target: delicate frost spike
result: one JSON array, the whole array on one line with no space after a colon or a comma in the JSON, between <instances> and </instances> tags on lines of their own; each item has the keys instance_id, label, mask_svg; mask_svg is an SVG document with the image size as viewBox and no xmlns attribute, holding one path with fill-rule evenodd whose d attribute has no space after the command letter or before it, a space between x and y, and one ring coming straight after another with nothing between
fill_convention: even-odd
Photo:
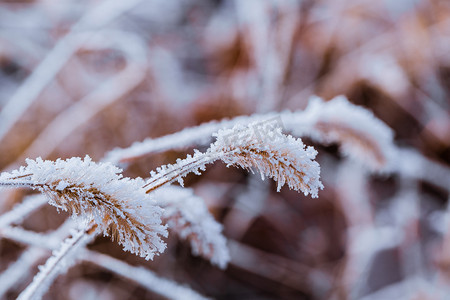
<instances>
[{"instance_id":1,"label":"delicate frost spike","mask_svg":"<svg viewBox=\"0 0 450 300\"><path fill-rule=\"evenodd\" d=\"M286 182L290 188L302 192L306 195L311 194L313 198L318 196L318 190L324 188L320 180L320 165L314 160L317 154L313 147L306 147L301 140L282 133L280 128L263 128L264 130L258 129L261 123L253 123L248 126L237 125L231 129L221 130L216 134L217 140L211 147L209 151L213 153L221 153L220 159L229 165L236 165L246 169L256 166L262 177L267 176L274 179L278 183L277 190L279 191Z\"/></svg>"},{"instance_id":2,"label":"delicate frost spike","mask_svg":"<svg viewBox=\"0 0 450 300\"><path fill-rule=\"evenodd\" d=\"M216 265L223 269L226 267L230 259L229 251L226 245L226 239L222 234L222 225L215 221L214 217L210 214L203 200L199 197L195 195L191 189L173 186L170 186L157 190L154 195L161 207L165 208L163 219L169 226L169 228L178 234L183 239L189 240L193 251L193 255L202 256L209 260Z\"/></svg>"},{"instance_id":3,"label":"delicate frost spike","mask_svg":"<svg viewBox=\"0 0 450 300\"><path fill-rule=\"evenodd\" d=\"M104 160L112 163L121 165L126 164L151 153L158 153L173 149L181 149L195 145L207 145L211 143L211 135L221 129L234 127L233 126L238 123L247 123L266 120L276 117L278 113L272 113L268 114L247 116L239 116L230 120L226 119L219 121L213 121L189 128L186 128L179 132L156 138L148 138L141 142L136 142L127 148L116 148L106 154Z\"/></svg>"},{"instance_id":4,"label":"delicate frost spike","mask_svg":"<svg viewBox=\"0 0 450 300\"><path fill-rule=\"evenodd\" d=\"M200 170L205 170L205 165L213 162L218 159L217 155L210 155L210 153L202 153L196 150L193 156L189 155L184 159L177 159L177 164L169 164L156 169L157 172L151 172L151 177L144 186L147 193L149 193L156 189L161 187L176 180L183 186L182 178L190 173L200 174Z\"/></svg>"},{"instance_id":5,"label":"delicate frost spike","mask_svg":"<svg viewBox=\"0 0 450 300\"><path fill-rule=\"evenodd\" d=\"M147 195L142 187L144 182L141 178L133 179L122 177L120 169L109 163L94 163L87 155L83 160L79 158L73 158L65 160L49 161L44 161L40 158L33 160L27 159L28 166L9 173L1 173L0 178L0 185L14 185L27 186L39 190L50 198L49 203L63 210L68 211L88 221L92 220L98 225L105 235L110 235L123 245L124 249L147 259L152 259L154 255L163 252L166 246L159 236L167 236L166 227L161 224L162 208L158 207L155 201L151 196Z\"/></svg>"},{"instance_id":6,"label":"delicate frost spike","mask_svg":"<svg viewBox=\"0 0 450 300\"><path fill-rule=\"evenodd\" d=\"M295 135L309 136L315 140L325 143L339 143L343 152L351 157L356 159L375 171L381 171L389 168L395 153L395 147L393 141L393 131L384 123L374 116L372 112L362 107L357 106L349 102L345 96L338 96L327 102L318 97L312 97L303 115L303 122L308 126L300 127L289 126L291 122L296 124L295 120L284 120L288 123L288 127L292 127Z\"/></svg>"},{"instance_id":7,"label":"delicate frost spike","mask_svg":"<svg viewBox=\"0 0 450 300\"><path fill-rule=\"evenodd\" d=\"M291 188L302 192L306 195L311 194L313 198L318 196L318 189L324 189L320 179L320 165L314 160L317 153L313 147L305 147L301 140L282 134L281 129L265 125L261 129L262 122L252 123L247 127L239 124L230 129L220 130L216 135L217 139L204 154L196 150L194 156L189 156L183 160L178 160L176 164L167 166L158 170L148 181L145 186L147 194L192 172L196 173L204 169L206 164L212 163L219 159L230 165L236 165L248 170L254 167L258 169L262 177L267 176L278 182L278 192L285 183Z\"/></svg>"}]
</instances>

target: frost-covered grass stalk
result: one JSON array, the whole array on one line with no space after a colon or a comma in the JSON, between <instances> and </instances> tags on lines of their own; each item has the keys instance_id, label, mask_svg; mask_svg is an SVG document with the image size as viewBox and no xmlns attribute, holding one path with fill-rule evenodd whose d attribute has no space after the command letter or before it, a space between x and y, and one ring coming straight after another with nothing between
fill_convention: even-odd
<instances>
[{"instance_id":1,"label":"frost-covered grass stalk","mask_svg":"<svg viewBox=\"0 0 450 300\"><path fill-rule=\"evenodd\" d=\"M40 272L35 277L32 283L22 292L18 298L19 300L38 299L42 298L42 297L56 277L67 269L73 264L75 263L76 259L77 250L81 249L92 240L95 232L95 226L92 228L88 228L88 230L82 230L73 233L71 237L65 240L57 251L53 251L53 255L47 261L44 266L40 266Z\"/></svg>"},{"instance_id":2,"label":"frost-covered grass stalk","mask_svg":"<svg viewBox=\"0 0 450 300\"><path fill-rule=\"evenodd\" d=\"M49 204L70 213L84 225L82 230L72 234L53 255L40 270L33 281L21 295L19 299L34 299L42 296L59 273L63 272L76 261L78 252L95 237L97 232L112 238L122 245L125 250L150 260L165 250L166 245L162 238L167 236L167 226L183 239L189 240L194 254L202 256L221 268L225 268L230 260L225 238L222 234L222 227L210 214L202 199L194 195L190 189L167 185L177 180L183 185L182 178L192 172L200 175L200 170L205 170L207 164L220 160L231 166L238 166L248 170L255 168L260 172L262 179L266 176L274 179L278 183L277 191L286 184L292 189L317 197L319 189L323 188L320 178L320 166L314 159L317 153L313 147L306 147L301 140L282 133L282 127L270 125L269 123L251 123L247 125L238 124L230 129L219 130L214 136L216 140L205 152L195 151L193 156L177 160L176 164L163 166L152 172L149 180L125 178L121 174L122 170L110 163L94 163L88 155L83 159L75 157L65 160L50 161L39 158L35 160L27 159L27 166L0 175L0 186L9 187L27 187L38 190L47 196ZM5 225L19 220L43 203L39 198L32 202L24 203L9 214L0 219Z\"/></svg>"},{"instance_id":3,"label":"frost-covered grass stalk","mask_svg":"<svg viewBox=\"0 0 450 300\"><path fill-rule=\"evenodd\" d=\"M125 250L149 260L164 252L166 244L163 240L170 232L189 242L194 255L203 257L219 268L225 269L232 258L227 247L227 240L222 232L223 226L214 219L203 199L196 195L192 189L183 186L183 178L190 173L200 174L210 164L220 160L228 166L234 166L260 173L262 179L269 177L277 182L277 192L285 185L308 196L318 197L319 190L324 188L320 178L320 167L316 159L317 152L313 147L304 145L301 139L282 132L287 131L296 136L304 136L323 144L337 143L352 162L358 164L361 172L384 172L403 168L392 163L398 152L393 143L392 130L368 111L352 104L345 97L337 97L327 102L313 97L305 111L262 114L209 123L160 138L137 143L126 149L117 149L109 153L102 162L96 163L90 157L51 161L40 159L26 159L27 165L11 172L5 172L0 175L0 187L26 187L40 191L44 196L32 196L9 212L0 217L0 234L21 243L53 250L53 254L21 295L19 299L39 299L47 290L57 276L79 260L96 263L85 247L98 234L109 236L120 244ZM70 234L66 230L62 236L66 238L59 247L39 234L11 226L18 223L47 202L59 210L68 211L81 225L80 230ZM194 150L194 154L151 171L148 179L123 177L121 169L108 160L118 163L129 162L141 156L156 152L188 146L203 146L215 138L205 151ZM171 281L155 279L153 274L146 273L147 280L142 281L127 273L131 267L109 268L125 277L146 285L147 289L174 299L179 299L182 292L188 291L193 299L203 297L184 286L170 294L162 290L159 284L173 285ZM104 262L112 259L104 256L98 265L105 267ZM16 278L23 276L22 272L9 272ZM170 185L177 181L181 186Z\"/></svg>"},{"instance_id":4,"label":"frost-covered grass stalk","mask_svg":"<svg viewBox=\"0 0 450 300\"><path fill-rule=\"evenodd\" d=\"M220 121L214 121L200 125L196 127L187 128L181 131L155 139L148 138L141 142L137 142L125 149L117 148L107 153L104 160L126 167L126 164L134 161L144 156L174 149L180 149L190 146L208 145L211 141L213 134L219 130L230 129L238 124L262 124L267 120L277 118L281 119L285 131L297 137L307 137L321 144L328 144L337 143L344 154L373 171L385 171L392 166L397 150L393 142L393 131L383 122L374 116L372 112L362 107L354 105L345 96L338 96L328 101L324 101L320 97L312 96L305 110L293 111L285 111L278 113L255 114L251 116L241 116Z\"/></svg>"},{"instance_id":5,"label":"frost-covered grass stalk","mask_svg":"<svg viewBox=\"0 0 450 300\"><path fill-rule=\"evenodd\" d=\"M0 175L0 204L0 299L19 298L134 298L204 299L202 295L220 298L397 299L448 299L450 294L450 155L450 119L447 101L450 95L450 1L308 1L100 0L90 1L6 1L0 3L0 159L1 171L18 170ZM69 211L73 217L63 221L67 214L56 215L56 211Z\"/></svg>"},{"instance_id":6,"label":"frost-covered grass stalk","mask_svg":"<svg viewBox=\"0 0 450 300\"><path fill-rule=\"evenodd\" d=\"M27 186L38 190L48 196L50 204L82 218L84 222L95 222L104 235L110 235L113 240L117 240L126 250L151 260L155 254L160 253L165 250L165 244L159 236L167 236L166 227L161 224L161 217L163 210L156 204L155 200L142 189L144 182L141 178L133 179L125 178L120 174L121 170L109 163L94 163L88 156L83 159L79 158L73 158L65 160L45 161L39 158L35 160L27 160L28 165L10 173L3 173L0 177L0 185Z\"/></svg>"},{"instance_id":7,"label":"frost-covered grass stalk","mask_svg":"<svg viewBox=\"0 0 450 300\"><path fill-rule=\"evenodd\" d=\"M182 185L182 178L187 174L193 172L200 175L199 170L205 170L205 165L220 159L229 166L235 165L247 169L256 168L260 173L263 180L266 175L278 182L278 192L286 182L291 189L301 191L306 195L310 194L314 197L318 197L318 192L323 186L319 179L320 175L320 167L314 160L317 153L313 147L305 147L301 140L281 133L281 127L258 135L254 128L260 124L252 123L248 126L243 126L239 124L230 129L221 130L215 135L217 139L205 153L196 151L194 155L182 160L178 160L176 164L164 166L151 173L151 177L145 187L148 193L177 179Z\"/></svg>"},{"instance_id":8,"label":"frost-covered grass stalk","mask_svg":"<svg viewBox=\"0 0 450 300\"><path fill-rule=\"evenodd\" d=\"M274 113L238 117L230 120L205 124L157 139L134 144L129 149L117 149L109 153L102 162L96 163L88 156L83 159L76 157L64 160L49 161L39 158L35 160L27 159L27 166L0 175L0 187L27 187L40 191L46 198L34 196L0 217L0 234L25 244L48 247L53 253L29 286L21 294L20 299L38 299L43 295L56 277L80 259L95 262L83 248L100 233L110 237L122 245L123 249L149 260L164 252L167 244L162 240L171 232L190 243L194 255L201 256L220 268L226 268L231 259L222 225L211 215L203 199L193 193L192 189L183 187L183 178L190 173L200 174L208 165L220 160L228 166L234 166L260 173L262 179L268 177L277 181L277 192L285 185L308 196L318 197L318 192L324 187L320 179L320 166L315 160L317 152L313 147L304 145L301 139L284 133L283 129L297 136L306 136L322 144L338 143L343 153L356 162L365 170L380 171L392 169L392 160L396 152L392 142L393 138L392 131L369 111L355 106L342 96L327 102L313 97L305 111ZM81 229L70 235L66 232L66 239L59 247L46 245L46 239L41 240L39 235L10 225L17 223L44 204L44 200L61 210L70 212L81 225ZM132 161L138 157L154 152L192 145L202 146L215 139L204 152L194 150L194 154L178 160L173 164L164 165L151 172L148 179L123 177L122 170L107 160L119 163ZM179 298L180 293L165 293L157 286L160 281L151 279L144 282L150 290L175 299ZM119 271L126 277L136 278L125 273L126 266ZM194 299L202 297L191 291ZM177 180L182 187L170 184ZM189 290L181 287L180 291Z\"/></svg>"}]
</instances>

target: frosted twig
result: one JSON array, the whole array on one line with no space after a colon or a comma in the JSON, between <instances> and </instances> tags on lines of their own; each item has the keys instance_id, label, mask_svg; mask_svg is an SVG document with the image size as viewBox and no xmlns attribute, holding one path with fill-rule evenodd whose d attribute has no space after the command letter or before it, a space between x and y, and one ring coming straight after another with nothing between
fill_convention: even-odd
<instances>
[{"instance_id":1,"label":"frosted twig","mask_svg":"<svg viewBox=\"0 0 450 300\"><path fill-rule=\"evenodd\" d=\"M186 286L181 285L167 279L161 278L151 271L141 267L135 267L107 255L92 251L86 250L83 253L83 260L102 267L115 273L122 277L129 279L143 286L148 290L168 298L168 299L181 300L195 300L208 299Z\"/></svg>"},{"instance_id":2,"label":"frosted twig","mask_svg":"<svg viewBox=\"0 0 450 300\"><path fill-rule=\"evenodd\" d=\"M205 165L220 159L229 166L233 165L248 169L256 167L264 180L265 175L278 182L278 192L286 182L290 188L301 191L306 195L310 194L317 198L318 190L324 188L319 179L320 175L320 167L314 160L317 153L313 147L305 147L301 140L282 134L280 128L269 128L267 132L258 135L254 128L255 122L246 127L238 124L233 129L221 130L215 135L217 139L205 153L196 151L194 156L189 156L184 160L179 159L176 164L159 167L157 173L152 172L151 177L144 187L148 193L175 180L182 182L182 177L192 172L199 174L199 170L205 170Z\"/></svg>"},{"instance_id":3,"label":"frosted twig","mask_svg":"<svg viewBox=\"0 0 450 300\"><path fill-rule=\"evenodd\" d=\"M160 206L164 208L163 221L169 225L169 228L179 235L183 239L189 240L194 255L200 255L211 261L213 264L217 265L221 268L225 268L230 258L225 238L222 234L222 225L214 220L214 218L209 212L203 200L199 197L195 195L191 189L174 186L170 186L157 190L154 194Z\"/></svg>"},{"instance_id":4,"label":"frosted twig","mask_svg":"<svg viewBox=\"0 0 450 300\"><path fill-rule=\"evenodd\" d=\"M0 237L14 240L15 242L37 246L42 248L46 248L48 243L51 239L45 234L32 231L26 230L20 227L12 227L6 226L8 227L0 228ZM59 240L55 242L61 242ZM49 244L53 245L52 243Z\"/></svg>"},{"instance_id":5,"label":"frosted twig","mask_svg":"<svg viewBox=\"0 0 450 300\"><path fill-rule=\"evenodd\" d=\"M271 1L262 2L250 0L246 1L240 1L236 0L234 4L236 8L239 23L248 30L248 37L252 46L250 49L252 57L255 63L255 69L250 71L253 76L246 77L248 81L254 81L261 85L258 94L254 93L250 97L257 101L257 106L259 111L265 111L273 109L273 106L276 101L276 92L279 87L278 84L282 76L281 59L277 54L275 43L272 41L277 39L272 21L277 10L275 3Z\"/></svg>"},{"instance_id":6,"label":"frosted twig","mask_svg":"<svg viewBox=\"0 0 450 300\"><path fill-rule=\"evenodd\" d=\"M200 174L199 170L205 171L205 165L212 163L220 157L216 154L204 153L197 151L196 150L194 156L189 155L184 159L178 159L176 165L165 165L157 168L157 172L152 171L150 179L147 182L143 187L145 188L147 193L149 193L159 188L176 180L181 184L183 184L182 178L188 174L193 172L198 175Z\"/></svg>"},{"instance_id":7,"label":"frosted twig","mask_svg":"<svg viewBox=\"0 0 450 300\"><path fill-rule=\"evenodd\" d=\"M50 198L50 204L96 224L105 235L111 235L123 245L124 249L149 259L164 250L166 244L160 240L160 236L166 236L166 228L161 225L162 205L168 209L166 218L182 237L190 239L194 254L203 255L219 266L224 267L229 259L225 244L225 239L220 234L221 228L208 213L205 206L198 205L198 199L188 195L190 199L195 202L190 209L179 205L172 199L157 203L153 197L157 194L149 193L191 172L199 173L206 165L220 159L229 165L239 166L245 169L257 167L263 179L266 175L278 181L278 191L286 183L291 188L316 197L319 189L324 188L319 179L320 167L314 159L317 153L312 147L305 147L301 140L282 134L281 128L263 127L264 132L254 131L261 124L253 123L248 126L237 125L231 129L221 130L215 135L217 139L205 153L196 151L193 157L180 160L174 165L163 166L154 173L146 185L142 179L122 178L121 170L108 163L93 163L88 156L84 159L76 158L54 161L27 160L28 165L10 173L1 173L0 178L0 186L24 186L39 190ZM79 233L64 244L60 251L55 252L32 283L21 295L21 299L29 299L43 294L49 285L57 275L64 257L70 253L75 254L84 244L84 233ZM20 234L22 240L38 245L46 239L40 241L38 233ZM4 232L19 230L14 228L6 228ZM194 207L201 210L194 211Z\"/></svg>"},{"instance_id":8,"label":"frosted twig","mask_svg":"<svg viewBox=\"0 0 450 300\"><path fill-rule=\"evenodd\" d=\"M141 142L136 142L128 148L116 148L106 154L104 160L116 164L125 164L144 156L154 153L164 152L173 149L181 149L196 145L194 146L208 145L212 140L212 134L221 129L230 128L239 123L247 124L253 122L261 121L272 118L278 115L278 114L273 113L249 116L242 116L236 117L230 120L226 119L221 121L213 121L189 128L184 129L178 132L157 138L148 138Z\"/></svg>"},{"instance_id":9,"label":"frosted twig","mask_svg":"<svg viewBox=\"0 0 450 300\"><path fill-rule=\"evenodd\" d=\"M151 271L144 268L134 267L110 256L85 249L77 249L70 250L74 254L79 250L77 257L83 260L100 266L115 273L138 283L149 290L162 295L171 299L207 299L185 286L180 285L172 281L158 277ZM67 232L68 228L73 226L73 222L67 222L62 226L58 230L48 235L40 234L18 228L11 228L12 232L6 231L11 234L4 236L20 243L32 246L28 251L34 254L41 249L56 250L61 243L60 237L62 232ZM6 273L15 274L17 279L6 281L1 281L0 290L1 291L2 284L5 289L4 293L16 282L23 277L25 272L29 272L30 266L36 263L41 256L33 256L31 261L16 262L9 267L8 271L0 275L1 280ZM12 281L11 285L5 286L8 281ZM28 254L24 253L22 258L27 258ZM0 231L1 235L6 232ZM24 266L20 269L15 268Z\"/></svg>"},{"instance_id":10,"label":"frosted twig","mask_svg":"<svg viewBox=\"0 0 450 300\"><path fill-rule=\"evenodd\" d=\"M57 276L75 263L76 257L70 255L76 253L78 249L80 249L90 242L95 235L95 229L97 226L95 226L86 230L81 230L73 234L73 236L65 240L61 245L60 249L53 252L52 256L47 261L44 266L41 266L38 274L34 277L33 282L18 296L18 300L41 299L45 292L47 291L51 284Z\"/></svg>"},{"instance_id":11,"label":"frosted twig","mask_svg":"<svg viewBox=\"0 0 450 300\"><path fill-rule=\"evenodd\" d=\"M358 161L370 170L377 171L392 171L392 164L397 153L393 138L393 132L388 126L374 116L369 110L351 103L343 95L326 102L317 97L313 97L305 111L286 111L279 113L257 114L250 116L240 116L230 120L224 120L220 122L212 122L203 124L196 127L188 128L176 133L154 139L147 139L142 142L134 143L131 147L123 149L114 149L105 156L105 160L114 163L126 163L148 154L183 148L194 145L206 145L211 142L211 134L220 129L230 128L238 124L247 124L261 122L275 118L280 118L285 130L296 136L302 137L307 136L320 143L337 143L341 145L341 150L350 157Z\"/></svg>"},{"instance_id":12,"label":"frosted twig","mask_svg":"<svg viewBox=\"0 0 450 300\"><path fill-rule=\"evenodd\" d=\"M25 279L26 276L31 272L31 268L38 263L38 261L44 257L48 252L38 247L31 247L27 249L19 256L15 262L10 264L5 271L0 274L0 298L4 300L5 296L9 289L10 289L20 281Z\"/></svg>"},{"instance_id":13,"label":"frosted twig","mask_svg":"<svg viewBox=\"0 0 450 300\"><path fill-rule=\"evenodd\" d=\"M20 227L12 227L8 226L4 228L0 228L0 235L2 238L6 238L22 244L53 250L57 248L60 244L61 240L65 238L69 234L70 230L74 228L75 224L72 219L68 219L57 229L49 233L40 233L24 229Z\"/></svg>"},{"instance_id":14,"label":"frosted twig","mask_svg":"<svg viewBox=\"0 0 450 300\"><path fill-rule=\"evenodd\" d=\"M99 4L93 9L88 11L71 29L67 35L59 40L57 44L45 58L34 70L0 112L0 142L28 108L71 57L79 48L84 41L72 38L79 32L88 28L92 30L100 28L124 12L135 6L140 0L121 1L105 0ZM85 40L89 37L85 35Z\"/></svg>"}]
</instances>

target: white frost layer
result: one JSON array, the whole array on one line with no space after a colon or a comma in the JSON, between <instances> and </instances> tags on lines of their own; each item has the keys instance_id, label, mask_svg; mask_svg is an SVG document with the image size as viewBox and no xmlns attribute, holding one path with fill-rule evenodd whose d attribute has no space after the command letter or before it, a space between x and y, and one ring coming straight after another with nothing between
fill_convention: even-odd
<instances>
[{"instance_id":1,"label":"white frost layer","mask_svg":"<svg viewBox=\"0 0 450 300\"><path fill-rule=\"evenodd\" d=\"M307 136L320 143L339 143L344 154L358 161L363 165L374 171L389 170L396 152L393 140L393 131L370 111L363 107L354 105L343 96L339 96L329 101L324 101L318 97L312 97L308 106L305 111L286 111L278 113L258 114L250 116L239 116L229 120L215 121L188 128L176 133L157 138L149 138L141 142L137 142L125 149L116 148L106 155L105 160L114 163L126 163L140 157L154 153L162 152L173 149L181 149L192 146L208 145L212 140L211 135L221 129L228 129L237 124L248 124L254 122L261 122L278 117L281 119L285 131L290 132L295 136ZM364 145L364 141L346 138L341 132L346 129L352 131L354 136L364 137L367 141L371 141L371 145ZM338 130L329 130L325 132L317 127L320 123L332 126L333 124L339 126ZM372 151L366 151L372 146Z\"/></svg>"},{"instance_id":2,"label":"white frost layer","mask_svg":"<svg viewBox=\"0 0 450 300\"><path fill-rule=\"evenodd\" d=\"M194 255L202 256L210 260L214 264L221 268L225 268L230 259L229 251L226 245L226 239L222 233L223 226L215 220L208 210L203 200L199 197L195 195L191 189L174 186L169 186L158 190L154 194L159 204L165 209L164 214L164 218L167 222L170 229L174 230L181 238L190 240L191 247Z\"/></svg>"}]
</instances>

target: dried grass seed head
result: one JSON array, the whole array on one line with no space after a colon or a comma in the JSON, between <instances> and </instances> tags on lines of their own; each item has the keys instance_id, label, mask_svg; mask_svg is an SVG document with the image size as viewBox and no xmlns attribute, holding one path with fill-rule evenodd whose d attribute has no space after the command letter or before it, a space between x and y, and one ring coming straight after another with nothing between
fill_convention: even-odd
<instances>
[{"instance_id":1,"label":"dried grass seed head","mask_svg":"<svg viewBox=\"0 0 450 300\"><path fill-rule=\"evenodd\" d=\"M283 134L280 127L264 130L258 129L261 123L252 123L248 126L244 126L239 124L230 129L221 130L216 134L217 140L210 148L209 151L213 155L220 153L220 159L229 165L236 165L246 169L250 169L255 166L261 174L262 180L266 176L274 179L278 183L277 190L279 191L283 185L287 183L290 188L302 192L306 195L311 194L313 198L318 196L318 190L324 188L320 180L320 165L314 160L318 152L311 146L306 147L303 143L301 139Z\"/></svg>"},{"instance_id":2,"label":"dried grass seed head","mask_svg":"<svg viewBox=\"0 0 450 300\"><path fill-rule=\"evenodd\" d=\"M68 211L88 222L93 221L100 227L104 235L108 235L121 244L124 249L147 259L152 259L154 255L163 252L166 246L159 236L167 236L167 228L160 223L163 209L158 206L152 196L148 195L142 187L145 183L141 178L133 179L125 178L120 174L122 170L109 163L95 163L87 155L84 159L78 158L72 158L65 160L50 161L39 158L35 160L27 159L27 166L11 173L5 177L11 180L30 181L30 186L41 191L50 198L49 203L63 210Z\"/></svg>"}]
</instances>

